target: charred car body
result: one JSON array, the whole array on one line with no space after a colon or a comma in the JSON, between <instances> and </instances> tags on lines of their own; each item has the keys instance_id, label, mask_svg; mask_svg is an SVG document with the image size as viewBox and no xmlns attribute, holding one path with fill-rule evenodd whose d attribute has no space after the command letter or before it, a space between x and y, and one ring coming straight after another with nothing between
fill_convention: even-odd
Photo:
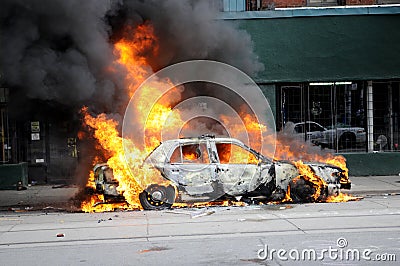
<instances>
[{"instance_id":1,"label":"charred car body","mask_svg":"<svg viewBox=\"0 0 400 266\"><path fill-rule=\"evenodd\" d=\"M297 168L293 163L285 161L273 161L247 146L237 139L229 138L216 138L208 135L196 138L187 138L163 141L148 157L145 162L155 168L171 185L165 186L157 184L149 184L139 196L143 209L160 209L169 207L176 202L186 203L212 201L220 199L243 199L258 198L265 201L283 200L289 189L292 200L306 202L319 200L330 195L338 195L341 187L349 188L350 184L342 169L331 165L316 163L307 163L307 165L317 178L323 179L324 187L316 188L313 183L300 176ZM101 169L106 170L103 166L97 174L95 173L96 185L104 186L103 193L109 197L120 197L117 191L108 186L106 177L100 180ZM317 199L310 196L315 195L316 189L320 189Z\"/></svg>"},{"instance_id":2,"label":"charred car body","mask_svg":"<svg viewBox=\"0 0 400 266\"><path fill-rule=\"evenodd\" d=\"M93 169L94 175L94 185L95 189L90 188L89 193L90 194L96 193L104 195L104 201L108 203L125 201L125 199L121 192L117 190L119 183L114 177L113 170L105 163L100 164L96 164Z\"/></svg>"}]
</instances>

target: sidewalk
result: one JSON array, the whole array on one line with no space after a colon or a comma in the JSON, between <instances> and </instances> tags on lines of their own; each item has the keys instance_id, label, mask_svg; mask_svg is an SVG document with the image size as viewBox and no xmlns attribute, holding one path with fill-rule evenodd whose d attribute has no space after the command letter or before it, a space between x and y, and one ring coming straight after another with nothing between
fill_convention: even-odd
<instances>
[{"instance_id":1,"label":"sidewalk","mask_svg":"<svg viewBox=\"0 0 400 266\"><path fill-rule=\"evenodd\" d=\"M30 186L25 190L18 191L16 190L0 190L0 211L9 210L19 211L26 210L37 209L60 210L74 210L73 202L70 200L79 192L79 187L75 186L63 186L41 185Z\"/></svg>"},{"instance_id":2,"label":"sidewalk","mask_svg":"<svg viewBox=\"0 0 400 266\"><path fill-rule=\"evenodd\" d=\"M361 177L349 177L352 183L352 187L349 191L350 194L358 195L363 196L370 195L395 194L400 194L400 176L365 176ZM342 191L345 192L347 191Z\"/></svg>"},{"instance_id":3,"label":"sidewalk","mask_svg":"<svg viewBox=\"0 0 400 266\"><path fill-rule=\"evenodd\" d=\"M57 186L45 185L43 186L31 186L27 188L27 190L18 191L14 190L0 190L0 211L10 210L21 211L34 209L47 210L78 210L73 204L71 200L79 191L79 187L75 186ZM368 176L366 177L350 177L352 184L351 190L345 190L342 192L358 196L378 195L393 194L400 194L400 176Z\"/></svg>"}]
</instances>

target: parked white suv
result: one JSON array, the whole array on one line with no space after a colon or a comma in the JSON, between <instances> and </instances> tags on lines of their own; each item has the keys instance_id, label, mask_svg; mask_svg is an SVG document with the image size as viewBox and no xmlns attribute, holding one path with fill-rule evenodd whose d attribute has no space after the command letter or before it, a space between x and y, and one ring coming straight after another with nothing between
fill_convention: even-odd
<instances>
[{"instance_id":1,"label":"parked white suv","mask_svg":"<svg viewBox=\"0 0 400 266\"><path fill-rule=\"evenodd\" d=\"M337 126L336 128L328 129L317 123L312 121L307 121L305 122L294 123L290 122L286 123L285 127L284 129L285 133L292 134L307 141L311 142L322 147L335 148L337 143L340 149L354 147L361 144L364 144L366 140L366 133L364 128L358 127Z\"/></svg>"}]
</instances>

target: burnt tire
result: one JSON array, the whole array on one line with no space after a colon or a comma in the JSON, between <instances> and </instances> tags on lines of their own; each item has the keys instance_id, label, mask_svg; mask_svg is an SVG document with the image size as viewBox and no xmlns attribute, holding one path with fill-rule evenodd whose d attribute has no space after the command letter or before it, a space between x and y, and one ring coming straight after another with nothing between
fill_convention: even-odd
<instances>
[{"instance_id":1,"label":"burnt tire","mask_svg":"<svg viewBox=\"0 0 400 266\"><path fill-rule=\"evenodd\" d=\"M170 208L173 204L175 200L175 191L174 187L170 186L167 187L153 184L151 185L145 190L139 194L139 199L143 209L148 210L160 210Z\"/></svg>"},{"instance_id":2,"label":"burnt tire","mask_svg":"<svg viewBox=\"0 0 400 266\"><path fill-rule=\"evenodd\" d=\"M296 203L306 203L313 202L315 201L313 197L313 195L316 191L312 183L312 182L306 180L302 177L300 177L290 181L289 185L290 191L290 196L293 202Z\"/></svg>"}]
</instances>

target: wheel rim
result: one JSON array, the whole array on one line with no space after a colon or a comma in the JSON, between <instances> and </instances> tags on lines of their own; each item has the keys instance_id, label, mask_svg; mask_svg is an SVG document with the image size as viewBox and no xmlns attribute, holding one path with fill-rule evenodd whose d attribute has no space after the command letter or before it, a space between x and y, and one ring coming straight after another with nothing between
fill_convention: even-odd
<instances>
[{"instance_id":1,"label":"wheel rim","mask_svg":"<svg viewBox=\"0 0 400 266\"><path fill-rule=\"evenodd\" d=\"M167 200L166 191L165 187L158 186L155 186L151 187L146 191L147 195L147 199L150 205L151 204L153 206L161 206L165 204Z\"/></svg>"}]
</instances>

